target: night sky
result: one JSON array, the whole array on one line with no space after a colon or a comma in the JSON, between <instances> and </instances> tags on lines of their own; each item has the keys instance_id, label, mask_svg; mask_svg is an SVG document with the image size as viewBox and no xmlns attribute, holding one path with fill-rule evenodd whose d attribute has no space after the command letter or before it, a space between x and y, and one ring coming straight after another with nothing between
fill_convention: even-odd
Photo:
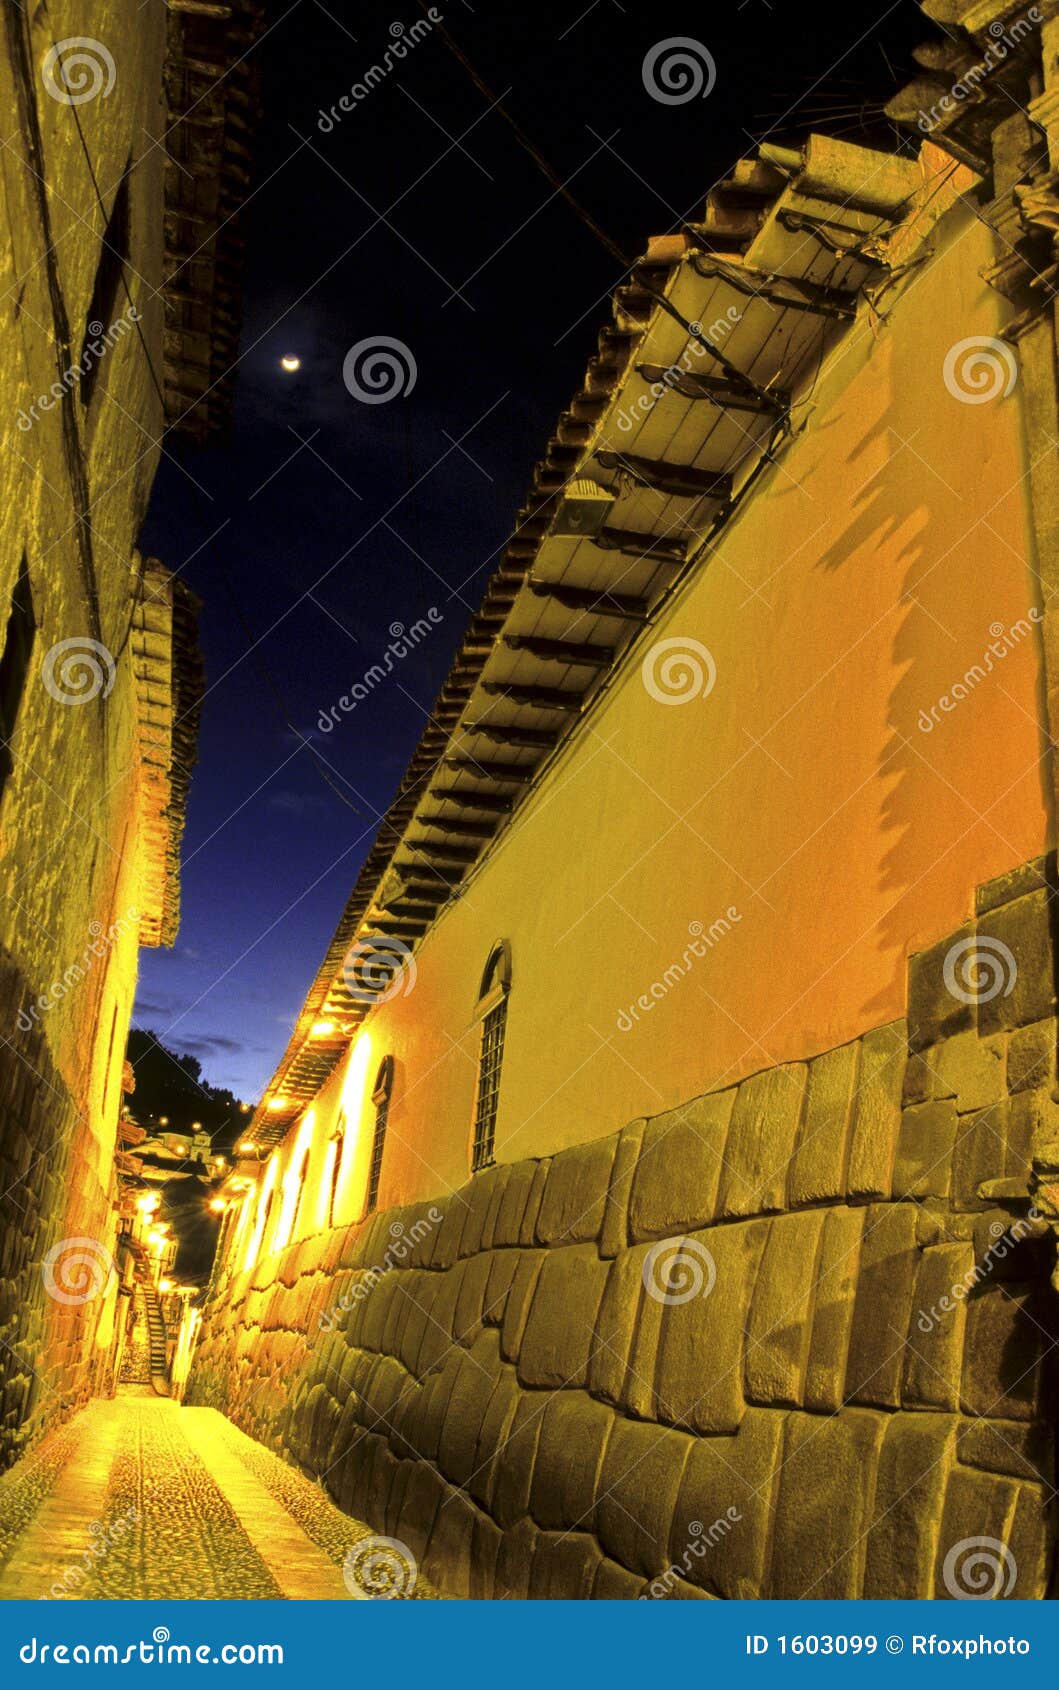
<instances>
[{"instance_id":1,"label":"night sky","mask_svg":"<svg viewBox=\"0 0 1059 1690\"><path fill-rule=\"evenodd\" d=\"M583 373L620 269L549 184L434 30L329 130L319 120L421 15L413 0L356 5L273 1L270 32L257 49L266 98L255 191L246 211L247 285L233 443L204 453L168 441L141 545L188 581L204 601L201 629L208 688L185 839L182 928L175 951L144 952L135 1022L201 1059L208 1080L256 1100L269 1078L358 871L528 487L532 468ZM809 28L812 10L784 0L747 0L721 9L689 4L491 5L443 0L444 22L486 82L608 234L629 254L701 210L707 189L761 139L795 145L811 127L886 147L898 142L880 107L912 71L911 48L932 34L913 1L844 9L849 21ZM655 43L681 35L703 43L717 65L710 96L671 106L649 96L642 63ZM346 352L366 337L401 340L415 359L415 388L385 404L358 401L342 381ZM393 625L409 626L433 608L440 621L388 681L324 735L317 722L386 651ZM279 368L286 354L302 359L295 375Z\"/></svg>"}]
</instances>

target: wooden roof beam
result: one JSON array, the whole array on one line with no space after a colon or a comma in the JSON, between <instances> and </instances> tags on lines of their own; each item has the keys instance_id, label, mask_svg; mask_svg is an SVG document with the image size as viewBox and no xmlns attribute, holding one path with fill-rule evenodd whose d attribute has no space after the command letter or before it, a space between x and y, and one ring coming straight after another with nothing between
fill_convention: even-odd
<instances>
[{"instance_id":1,"label":"wooden roof beam","mask_svg":"<svg viewBox=\"0 0 1059 1690\"><path fill-rule=\"evenodd\" d=\"M502 638L505 645L514 651L524 651L541 660L600 669L608 667L613 661L615 653L613 647L530 635L506 634Z\"/></svg>"},{"instance_id":2,"label":"wooden roof beam","mask_svg":"<svg viewBox=\"0 0 1059 1690\"><path fill-rule=\"evenodd\" d=\"M579 713L583 702L583 693L554 688L513 683L481 682L482 690L489 695L505 699L512 703L545 710L557 710L572 713Z\"/></svg>"},{"instance_id":3,"label":"wooden roof beam","mask_svg":"<svg viewBox=\"0 0 1059 1690\"><path fill-rule=\"evenodd\" d=\"M672 496L707 497L726 502L730 499L732 490L732 474L698 469L691 465L684 465L611 450L598 450L595 455L597 462L606 470L625 473L640 485Z\"/></svg>"},{"instance_id":4,"label":"wooden roof beam","mask_svg":"<svg viewBox=\"0 0 1059 1690\"><path fill-rule=\"evenodd\" d=\"M649 605L646 599L611 592L606 589L583 588L532 578L527 583L529 590L537 596L551 598L566 609L625 620L644 622L648 619Z\"/></svg>"}]
</instances>

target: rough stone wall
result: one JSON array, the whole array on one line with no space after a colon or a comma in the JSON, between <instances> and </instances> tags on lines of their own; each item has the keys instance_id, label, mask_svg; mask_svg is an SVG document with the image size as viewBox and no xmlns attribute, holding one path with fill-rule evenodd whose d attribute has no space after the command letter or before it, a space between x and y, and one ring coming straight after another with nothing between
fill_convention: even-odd
<instances>
[{"instance_id":1,"label":"rough stone wall","mask_svg":"<svg viewBox=\"0 0 1059 1690\"><path fill-rule=\"evenodd\" d=\"M1003 1595L1045 1595L1052 1561L1055 1294L1048 1282L1056 1250L1047 1220L1028 1215L1034 1156L1055 1136L1055 1022L1050 870L1035 862L980 891L976 922L910 963L909 1018L803 1063L788 1064L545 1160L494 1166L448 1197L375 1216L368 1225L311 1237L259 1262L253 1274L219 1278L195 1361L187 1400L210 1403L326 1483L339 1505L407 1544L442 1591L480 1597L915 1597L956 1595L968 1538L995 1539Z\"/></svg>"},{"instance_id":2,"label":"rough stone wall","mask_svg":"<svg viewBox=\"0 0 1059 1690\"><path fill-rule=\"evenodd\" d=\"M138 835L142 798L130 629L141 584L136 544L158 455L162 409L146 352L161 368L162 149L161 68L165 37L164 8L137 9L136 0L99 0L86 27L111 55L113 79L98 54L99 95L74 106L61 98L49 56L55 42L86 28L70 9L5 7L0 25L0 104L12 118L0 168L0 323L6 355L0 362L0 645L23 570L32 596L33 643L14 720L3 727L10 755L0 794L0 1357L0 1466L12 1460L45 1426L84 1399L106 1375L105 1338L114 1310L106 1253L115 1235L113 1158L125 1036L135 983L137 909L143 887ZM123 237L112 227L108 257L103 235L127 175L128 257L105 317L91 328L99 282ZM43 1275L49 1252L65 1241L86 1239L95 1247L57 1270L64 1296L51 1295ZM124 316L127 325L94 360L91 385L70 375L90 342ZM122 931L98 945L117 921Z\"/></svg>"}]
</instances>

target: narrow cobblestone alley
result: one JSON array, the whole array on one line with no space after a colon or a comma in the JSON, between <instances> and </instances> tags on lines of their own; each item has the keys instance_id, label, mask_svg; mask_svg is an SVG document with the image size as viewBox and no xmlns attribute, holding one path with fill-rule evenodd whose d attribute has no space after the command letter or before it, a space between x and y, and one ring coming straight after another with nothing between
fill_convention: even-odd
<instances>
[{"instance_id":1,"label":"narrow cobblestone alley","mask_svg":"<svg viewBox=\"0 0 1059 1690\"><path fill-rule=\"evenodd\" d=\"M122 1385L114 1399L93 1402L0 1479L0 1599L350 1599L343 1566L351 1549L371 1538L369 1529L339 1512L318 1488L211 1409L179 1406L143 1385ZM430 1594L420 1581L413 1594Z\"/></svg>"}]
</instances>

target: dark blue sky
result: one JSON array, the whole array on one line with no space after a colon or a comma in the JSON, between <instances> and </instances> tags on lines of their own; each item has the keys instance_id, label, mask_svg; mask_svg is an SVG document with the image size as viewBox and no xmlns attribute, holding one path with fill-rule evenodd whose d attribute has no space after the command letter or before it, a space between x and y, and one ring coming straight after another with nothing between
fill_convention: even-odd
<instances>
[{"instance_id":1,"label":"dark blue sky","mask_svg":"<svg viewBox=\"0 0 1059 1690\"><path fill-rule=\"evenodd\" d=\"M168 442L142 542L200 594L208 689L186 830L182 929L174 952L144 952L135 1022L201 1059L208 1079L255 1100L268 1080L354 880L555 423L592 354L618 268L533 164L433 31L327 133L317 122L420 16L415 5L274 0L274 25L259 49L266 105L255 193L247 212L248 276L233 444L205 454ZM806 8L755 0L717 12L699 4L476 6L453 0L439 8L467 55L581 201L629 254L701 209L706 190L760 139L794 143L812 126L887 145L879 107L911 69L910 48L930 34L912 0L849 11L848 21L808 31ZM343 384L343 359L357 341L387 336L405 343L416 362L415 388L387 404L360 403ZM668 106L644 87L643 58L656 43L680 35L702 42L717 64L710 97ZM394 625L409 626L433 607L442 620L388 681L325 737L316 722L385 651ZM328 785L290 722L315 745L347 803ZM303 360L293 377L278 366L288 352ZM857 128L865 100L875 129Z\"/></svg>"}]
</instances>

